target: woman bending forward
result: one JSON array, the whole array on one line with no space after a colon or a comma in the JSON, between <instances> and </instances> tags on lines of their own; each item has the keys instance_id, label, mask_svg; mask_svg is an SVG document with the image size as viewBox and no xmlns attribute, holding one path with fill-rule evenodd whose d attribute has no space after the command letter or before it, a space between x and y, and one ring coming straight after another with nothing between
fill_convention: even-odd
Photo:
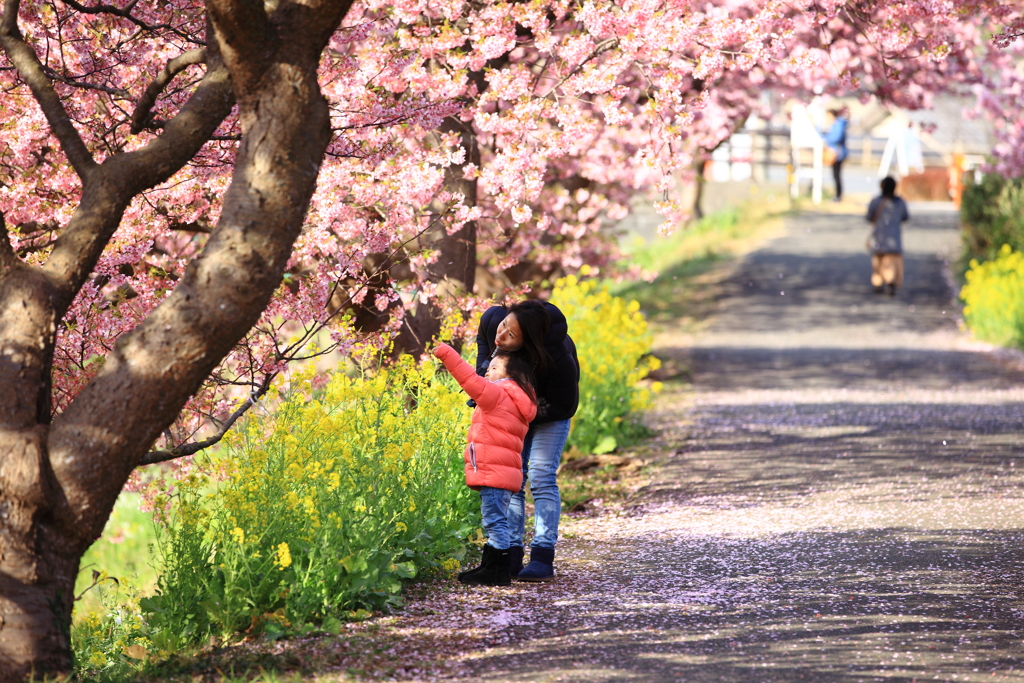
<instances>
[{"instance_id":1,"label":"woman bending forward","mask_svg":"<svg viewBox=\"0 0 1024 683\"><path fill-rule=\"evenodd\" d=\"M537 412L525 437L522 458L524 481L520 490L512 496L508 510L510 553L510 575L523 581L544 581L554 578L554 558L561 508L561 502L556 476L570 428L570 420L578 408L580 372L575 344L569 336L565 316L554 305L534 300L526 300L507 306L494 306L483 313L477 339L478 351L476 366L478 374L483 375L497 350L525 352L533 363L536 375ZM535 526L529 563L523 568L525 519L525 488L528 482L535 505Z\"/></svg>"}]
</instances>

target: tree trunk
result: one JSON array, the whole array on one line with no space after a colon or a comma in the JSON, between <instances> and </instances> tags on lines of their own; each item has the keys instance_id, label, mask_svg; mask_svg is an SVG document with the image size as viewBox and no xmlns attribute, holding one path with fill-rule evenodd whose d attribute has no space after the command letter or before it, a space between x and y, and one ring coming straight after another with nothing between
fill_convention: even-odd
<instances>
[{"instance_id":1,"label":"tree trunk","mask_svg":"<svg viewBox=\"0 0 1024 683\"><path fill-rule=\"evenodd\" d=\"M71 668L70 645L70 624L75 580L81 556L88 544L68 535L52 514L52 472L48 471L45 444L46 429L39 428L18 434L7 430L0 436L0 452L3 456L3 471L0 476L4 492L0 501L0 532L2 536L0 555L0 681L18 680L33 672L67 671Z\"/></svg>"},{"instance_id":2,"label":"tree trunk","mask_svg":"<svg viewBox=\"0 0 1024 683\"><path fill-rule=\"evenodd\" d=\"M5 260L0 254L0 377L4 378L5 391L0 395L0 682L17 680L32 672L67 671L71 665L69 632L74 585L81 555L91 542L87 530L68 523L67 509L51 468L47 449L50 426L50 376L54 339L54 289L49 279L40 271L13 260L9 251Z\"/></svg>"},{"instance_id":3,"label":"tree trunk","mask_svg":"<svg viewBox=\"0 0 1024 683\"><path fill-rule=\"evenodd\" d=\"M316 81L320 55L351 3L313 0L301 6L290 4L268 17L260 0L210 0L209 74L182 112L189 112L183 123L169 122L162 136L145 148L95 164L70 125L59 130L62 144L73 149L83 184L82 202L43 268L21 264L0 228L0 477L0 683L71 671L69 632L74 584L82 553L99 537L125 481L160 433L172 423L193 392L259 318L279 283L305 216L330 134L329 109ZM219 222L201 255L190 263L174 292L136 329L120 338L97 375L50 424L50 378L56 327L118 225L125 207L137 192L165 180L193 156L231 109L231 88L238 103L243 135ZM16 0L7 0L0 35L3 47L34 80L33 91L53 125L68 119L13 23L18 8Z\"/></svg>"},{"instance_id":4,"label":"tree trunk","mask_svg":"<svg viewBox=\"0 0 1024 683\"><path fill-rule=\"evenodd\" d=\"M443 225L436 225L425 232L419 241L420 248L438 251L437 260L427 267L427 282L437 285L437 298L449 298L473 294L477 260L477 226L475 221L470 221L450 235ZM426 303L416 302L405 311L402 328L394 344L394 354L407 353L418 356L425 352L430 342L440 331L442 322L442 311L436 304L431 301ZM459 132L466 155L465 163L480 167L480 153L472 122L465 122L449 118L442 126L442 133ZM467 206L472 207L477 204L477 179L465 179L462 165L447 168L445 186L449 191L461 193Z\"/></svg>"},{"instance_id":5,"label":"tree trunk","mask_svg":"<svg viewBox=\"0 0 1024 683\"><path fill-rule=\"evenodd\" d=\"M702 203L707 163L707 157L702 153L693 164L693 178L691 183L685 177L681 181L684 186L681 190L681 205L689 210L690 222L698 221L705 216L702 209Z\"/></svg>"}]
</instances>

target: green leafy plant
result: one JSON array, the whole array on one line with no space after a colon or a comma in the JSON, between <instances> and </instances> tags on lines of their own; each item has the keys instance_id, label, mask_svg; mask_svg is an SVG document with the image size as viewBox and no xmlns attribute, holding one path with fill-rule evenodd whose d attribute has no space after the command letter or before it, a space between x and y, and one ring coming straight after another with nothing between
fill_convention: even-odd
<instances>
[{"instance_id":1,"label":"green leafy plant","mask_svg":"<svg viewBox=\"0 0 1024 683\"><path fill-rule=\"evenodd\" d=\"M1001 246L1007 245L1014 250L1024 250L1024 181L1007 179L997 173L984 174L977 183L969 175L962 194L960 213L965 265L973 258L982 263L997 258Z\"/></svg>"},{"instance_id":2,"label":"green leafy plant","mask_svg":"<svg viewBox=\"0 0 1024 683\"><path fill-rule=\"evenodd\" d=\"M447 375L435 374L433 363L418 365L407 357L370 375L351 377L336 372L322 390L290 397L273 413L251 420L230 436L223 456L206 461L177 482L170 510L163 517L157 547L163 570L156 595L140 601L155 649L171 652L183 642L201 642L211 636L227 641L244 633L262 633L271 638L318 629L337 630L340 619L359 619L398 602L402 581L464 555L466 540L480 525L477 495L465 486L461 456L470 414L460 389Z\"/></svg>"},{"instance_id":3,"label":"green leafy plant","mask_svg":"<svg viewBox=\"0 0 1024 683\"><path fill-rule=\"evenodd\" d=\"M90 680L117 680L210 643L257 635L272 639L318 631L337 634L343 621L361 620L399 603L403 582L428 573L448 575L458 568L469 544L481 540L478 495L464 484L462 455L471 413L457 384L434 363L407 358L354 377L337 371L319 389L313 389L313 369L290 379L295 390L273 409L245 418L217 450L153 484L152 559L160 576L144 595L130 582L116 583L101 572L91 609L78 612L72 630L79 675ZM581 406L574 424L571 443L590 452L611 450L645 434L638 415L650 402L651 389L636 385L659 362L648 355L651 338L637 304L611 295L603 283L568 278L558 281L552 297L566 314L582 359Z\"/></svg>"},{"instance_id":4,"label":"green leafy plant","mask_svg":"<svg viewBox=\"0 0 1024 683\"><path fill-rule=\"evenodd\" d=\"M1024 348L1024 253L1014 250L1007 244L999 250L995 259L984 263L972 259L960 297L965 302L964 315L966 323L976 337L1000 345Z\"/></svg>"},{"instance_id":5,"label":"green leafy plant","mask_svg":"<svg viewBox=\"0 0 1024 683\"><path fill-rule=\"evenodd\" d=\"M638 384L650 371L660 367L660 360L650 355L651 335L638 303L612 295L607 284L592 280L569 276L556 281L550 300L566 314L571 335L576 343L581 366L580 405L573 422L568 445L586 453L608 453L619 447L633 442L649 433L640 421L641 413L649 406L652 393L661 391L661 383L654 382L649 389Z\"/></svg>"}]
</instances>

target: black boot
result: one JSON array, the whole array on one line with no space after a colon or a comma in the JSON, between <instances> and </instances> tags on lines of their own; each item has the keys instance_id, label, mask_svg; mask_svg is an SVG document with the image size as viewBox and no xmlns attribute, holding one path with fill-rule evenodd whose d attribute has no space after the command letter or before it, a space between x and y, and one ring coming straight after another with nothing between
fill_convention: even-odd
<instances>
[{"instance_id":1,"label":"black boot","mask_svg":"<svg viewBox=\"0 0 1024 683\"><path fill-rule=\"evenodd\" d=\"M523 567L524 550L523 546L510 546L509 550L510 554L510 570L509 568L510 577L514 580L518 578L518 574L522 571Z\"/></svg>"},{"instance_id":2,"label":"black boot","mask_svg":"<svg viewBox=\"0 0 1024 683\"><path fill-rule=\"evenodd\" d=\"M554 571L553 566L554 552L554 548L547 548L533 547L531 551L530 563L522 570L518 576L518 580L523 581L537 582L542 581L549 581L554 579Z\"/></svg>"},{"instance_id":3,"label":"black boot","mask_svg":"<svg viewBox=\"0 0 1024 683\"><path fill-rule=\"evenodd\" d=\"M478 571L469 573L464 577L458 578L461 583L469 585L511 586L511 578L509 574L510 554L509 549L499 550L486 543L483 549L483 561Z\"/></svg>"},{"instance_id":4,"label":"black boot","mask_svg":"<svg viewBox=\"0 0 1024 683\"><path fill-rule=\"evenodd\" d=\"M477 573L481 571L483 567L483 561L486 557L486 548L489 547L485 544L480 564L473 568L459 573L457 577L460 582L463 582L463 579L469 576Z\"/></svg>"}]
</instances>

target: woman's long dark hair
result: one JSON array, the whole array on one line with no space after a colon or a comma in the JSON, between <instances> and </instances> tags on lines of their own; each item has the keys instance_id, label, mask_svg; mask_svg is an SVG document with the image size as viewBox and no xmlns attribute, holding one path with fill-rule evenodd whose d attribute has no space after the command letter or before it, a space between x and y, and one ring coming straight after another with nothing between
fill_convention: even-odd
<instances>
[{"instance_id":1,"label":"woman's long dark hair","mask_svg":"<svg viewBox=\"0 0 1024 683\"><path fill-rule=\"evenodd\" d=\"M554 364L553 358L544 346L551 327L551 321L550 316L543 303L536 300L523 300L515 303L508 307L508 314L514 315L522 333L523 341L522 349L527 355L538 378L546 376Z\"/></svg>"},{"instance_id":2,"label":"woman's long dark hair","mask_svg":"<svg viewBox=\"0 0 1024 683\"><path fill-rule=\"evenodd\" d=\"M522 388L532 402L537 403L537 398L535 386L536 380L531 361L528 355L522 351L511 352L498 350L494 358L504 358L506 375Z\"/></svg>"}]
</instances>

